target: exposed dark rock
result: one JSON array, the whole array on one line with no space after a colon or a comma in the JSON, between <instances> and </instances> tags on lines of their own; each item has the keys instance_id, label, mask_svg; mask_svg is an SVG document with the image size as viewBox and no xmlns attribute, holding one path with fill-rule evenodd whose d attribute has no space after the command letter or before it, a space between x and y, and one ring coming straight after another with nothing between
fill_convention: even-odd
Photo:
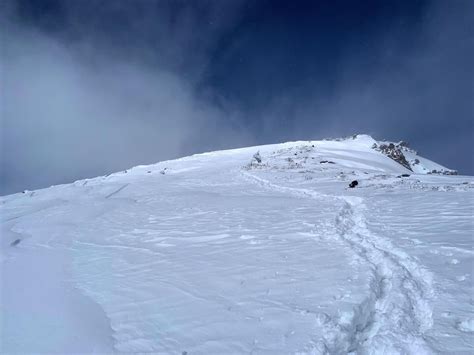
<instances>
[{"instance_id":1,"label":"exposed dark rock","mask_svg":"<svg viewBox=\"0 0 474 355\"><path fill-rule=\"evenodd\" d=\"M433 169L433 170L427 173L428 174L445 175L458 175L458 172L455 170L437 170Z\"/></svg>"},{"instance_id":2,"label":"exposed dark rock","mask_svg":"<svg viewBox=\"0 0 474 355\"><path fill-rule=\"evenodd\" d=\"M17 246L21 241L21 239L17 239L15 240L9 244L12 246Z\"/></svg>"},{"instance_id":3,"label":"exposed dark rock","mask_svg":"<svg viewBox=\"0 0 474 355\"><path fill-rule=\"evenodd\" d=\"M358 181L356 180L352 181L349 185L349 188L353 188L358 185Z\"/></svg>"},{"instance_id":4,"label":"exposed dark rock","mask_svg":"<svg viewBox=\"0 0 474 355\"><path fill-rule=\"evenodd\" d=\"M258 152L254 154L253 157L257 162L257 163L261 163L262 161L259 151L256 151Z\"/></svg>"},{"instance_id":5,"label":"exposed dark rock","mask_svg":"<svg viewBox=\"0 0 474 355\"><path fill-rule=\"evenodd\" d=\"M397 162L409 170L412 171L412 169L410 165L406 159L402 151L401 147L392 143L388 143L390 144L384 144L372 146L375 150L379 151L388 157Z\"/></svg>"}]
</instances>

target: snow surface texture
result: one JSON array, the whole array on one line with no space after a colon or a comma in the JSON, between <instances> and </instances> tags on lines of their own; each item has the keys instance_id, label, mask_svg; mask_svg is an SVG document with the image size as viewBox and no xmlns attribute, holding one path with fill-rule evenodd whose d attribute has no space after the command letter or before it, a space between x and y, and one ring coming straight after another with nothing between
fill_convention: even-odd
<instances>
[{"instance_id":1,"label":"snow surface texture","mask_svg":"<svg viewBox=\"0 0 474 355\"><path fill-rule=\"evenodd\" d=\"M428 175L421 172L450 170L420 157L415 173L373 148L374 139L361 135L346 140L296 142L207 153L148 166L139 166L125 172L1 198L1 352L38 352L81 353L140 352L175 354L345 354L399 354L466 353L474 352L473 271L473 233L474 181L473 177ZM355 189L347 188L352 179L360 182ZM408 161L416 159L404 153Z\"/></svg>"}]
</instances>

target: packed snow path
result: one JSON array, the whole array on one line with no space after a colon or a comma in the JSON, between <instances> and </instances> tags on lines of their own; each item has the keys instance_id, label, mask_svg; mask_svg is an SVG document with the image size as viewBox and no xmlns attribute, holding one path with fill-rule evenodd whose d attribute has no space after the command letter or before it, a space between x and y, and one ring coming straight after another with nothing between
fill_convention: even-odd
<instances>
[{"instance_id":1,"label":"packed snow path","mask_svg":"<svg viewBox=\"0 0 474 355\"><path fill-rule=\"evenodd\" d=\"M374 142L367 136L347 141L300 142L210 153L133 169L108 176L1 198L2 318L0 350L7 353L57 352L70 353L144 352L181 354L300 353L324 354L359 353L468 353L474 350L474 322L472 294L474 181L471 177L416 175L400 178L407 171L397 163L370 148ZM360 181L358 189L346 189L353 178ZM259 149L262 162L248 164ZM426 160L420 160L428 167L437 166Z\"/></svg>"},{"instance_id":2,"label":"packed snow path","mask_svg":"<svg viewBox=\"0 0 474 355\"><path fill-rule=\"evenodd\" d=\"M431 352L424 339L424 332L432 327L432 311L428 301L433 294L431 283L431 274L404 252L396 249L388 239L376 236L368 229L364 214L366 208L361 197L349 196L336 196L319 193L313 190L276 185L268 181L245 172L245 176L267 188L319 200L330 198L342 200L342 206L336 218L335 225L338 235L354 252L362 261L371 265L372 276L370 293L351 315L351 319L334 320L328 319L328 325L320 348L330 353L365 352L369 351L381 353L414 352L419 354Z\"/></svg>"}]
</instances>

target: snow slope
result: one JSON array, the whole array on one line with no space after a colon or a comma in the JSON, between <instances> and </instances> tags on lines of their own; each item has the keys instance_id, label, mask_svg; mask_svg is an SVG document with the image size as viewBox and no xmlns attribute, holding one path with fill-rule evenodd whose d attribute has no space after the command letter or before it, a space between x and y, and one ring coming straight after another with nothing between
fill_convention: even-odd
<instances>
[{"instance_id":1,"label":"snow slope","mask_svg":"<svg viewBox=\"0 0 474 355\"><path fill-rule=\"evenodd\" d=\"M147 352L173 354L286 354L290 353L329 354L397 354L470 353L474 351L473 268L473 235L474 181L473 177L416 174L371 147L375 142L371 137L360 135L351 140L295 142L207 153L132 169L125 172L1 198L1 351L5 353L59 352L74 353ZM348 190L349 181L359 180L357 188ZM436 164L421 157L420 163L430 167ZM259 150L261 164L251 157Z\"/></svg>"}]
</instances>

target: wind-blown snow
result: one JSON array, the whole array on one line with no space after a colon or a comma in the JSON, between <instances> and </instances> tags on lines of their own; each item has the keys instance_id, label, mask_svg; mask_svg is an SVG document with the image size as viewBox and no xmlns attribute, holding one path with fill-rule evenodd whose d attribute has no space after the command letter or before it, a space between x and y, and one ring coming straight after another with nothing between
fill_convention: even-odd
<instances>
[{"instance_id":1,"label":"wind-blown snow","mask_svg":"<svg viewBox=\"0 0 474 355\"><path fill-rule=\"evenodd\" d=\"M447 169L418 156L422 169L412 172L371 147L377 142L368 136L358 136L351 140L296 142L207 153L148 166L140 166L121 173L1 198L2 323L0 344L2 352L142 352L182 354L293 353L390 353L415 354L472 352L474 348L473 279L473 177L428 175L416 173ZM359 180L357 188L347 189L351 180ZM253 158L258 150L261 163Z\"/></svg>"}]
</instances>

